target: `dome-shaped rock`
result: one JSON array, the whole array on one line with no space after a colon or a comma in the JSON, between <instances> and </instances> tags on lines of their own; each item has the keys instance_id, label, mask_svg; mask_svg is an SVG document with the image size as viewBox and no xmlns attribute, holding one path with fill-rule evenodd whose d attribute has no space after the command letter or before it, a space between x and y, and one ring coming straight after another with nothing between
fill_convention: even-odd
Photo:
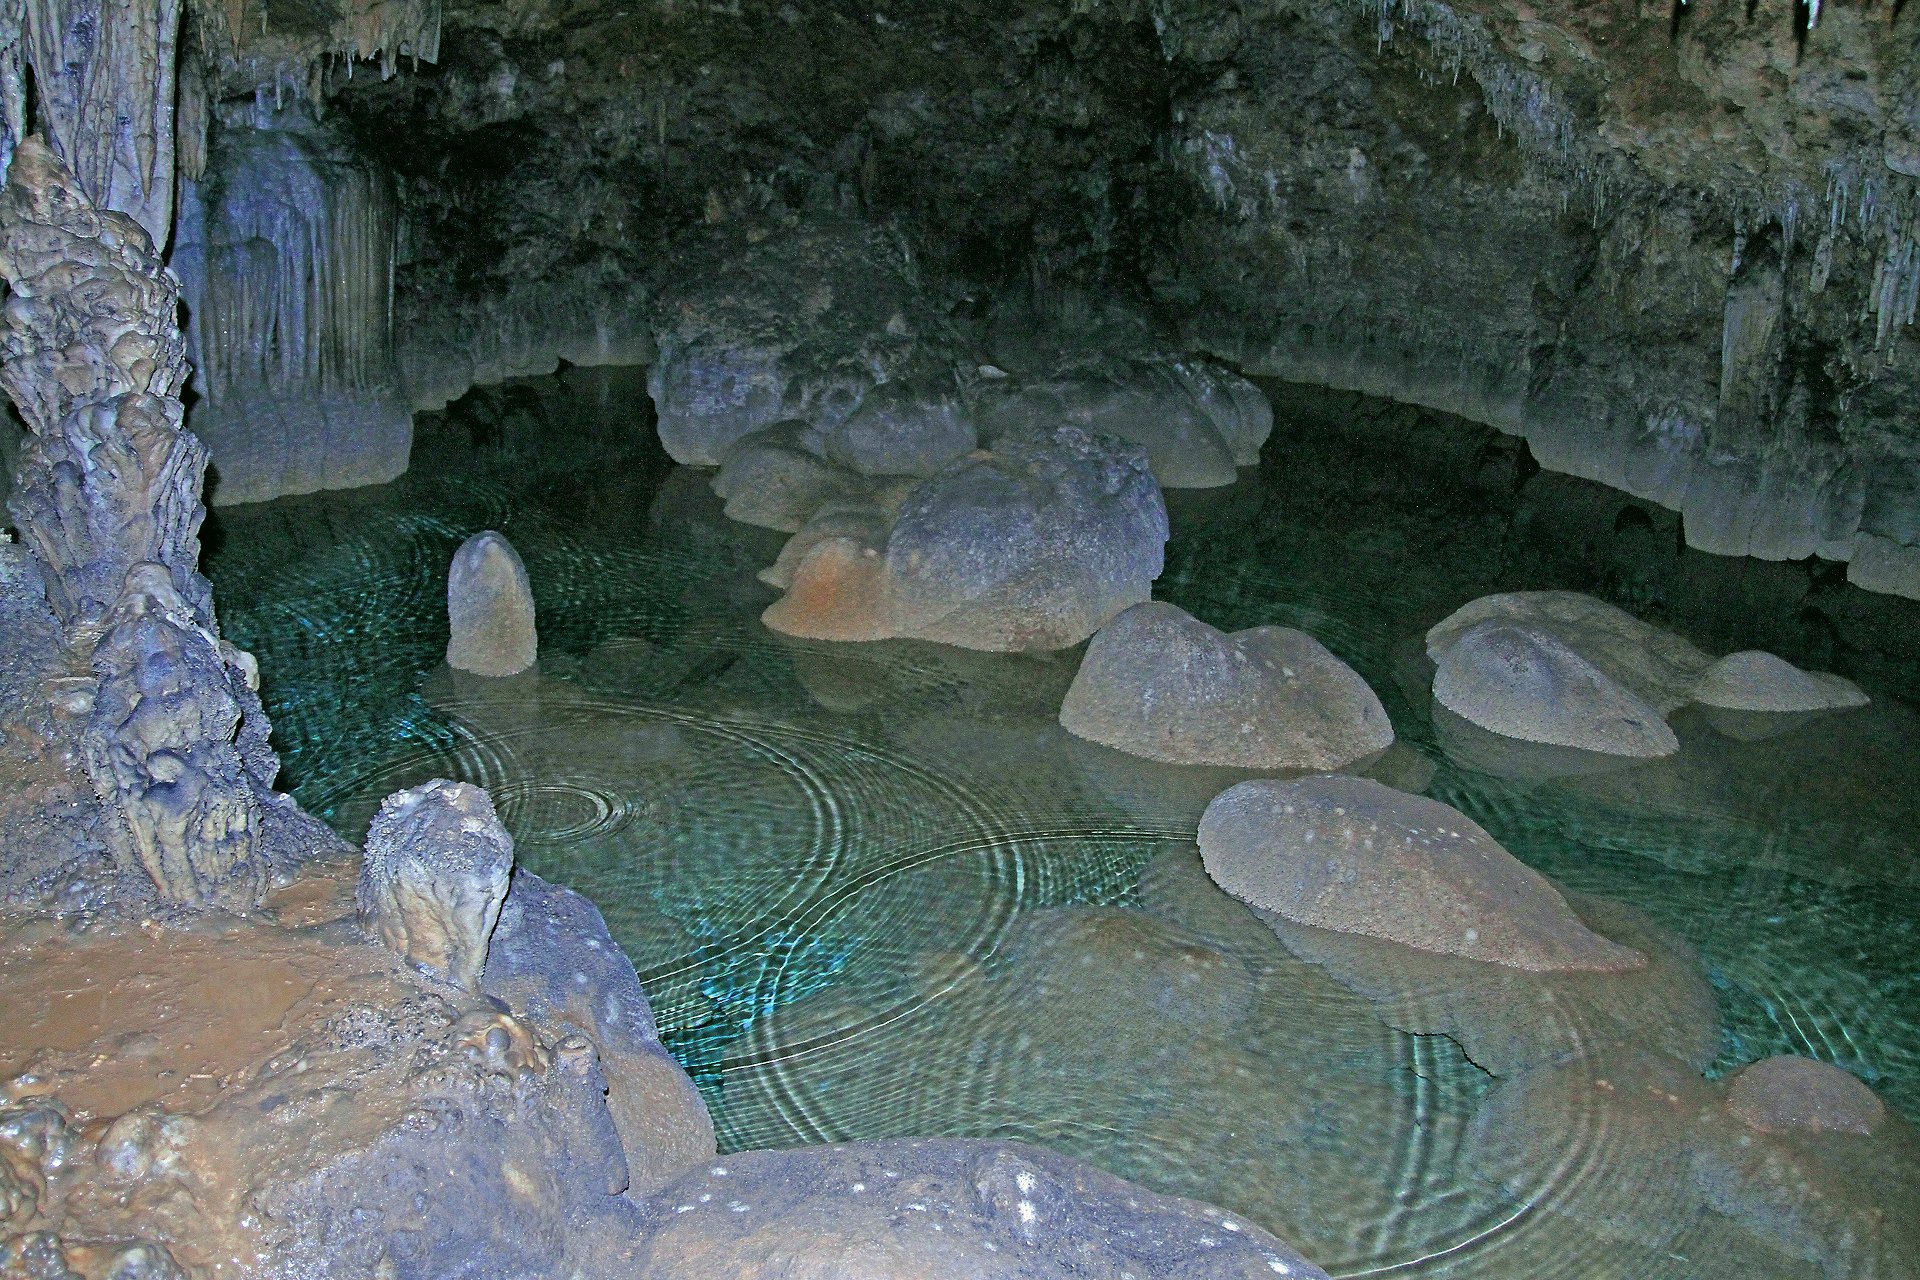
<instances>
[{"instance_id":1,"label":"dome-shaped rock","mask_svg":"<svg viewBox=\"0 0 1920 1280\"><path fill-rule=\"evenodd\" d=\"M1365 681L1307 633L1283 627L1262 627L1226 634L1168 603L1149 601L1120 612L1094 636L1059 713L1060 723L1077 736L1153 760L1267 769L1336 770L1381 753L1393 743L1393 731L1383 707Z\"/></svg>"},{"instance_id":2,"label":"dome-shaped rock","mask_svg":"<svg viewBox=\"0 0 1920 1280\"><path fill-rule=\"evenodd\" d=\"M1554 639L1663 716L1691 700L1693 686L1713 659L1678 635L1640 620L1621 609L1584 594L1559 590L1494 594L1470 601L1429 630L1426 637L1427 654L1435 663L1468 632L1486 622L1508 623Z\"/></svg>"},{"instance_id":3,"label":"dome-shaped rock","mask_svg":"<svg viewBox=\"0 0 1920 1280\"><path fill-rule=\"evenodd\" d=\"M1466 631L1438 655L1433 687L1434 697L1443 707L1475 725L1509 738L1618 756L1655 759L1678 751L1679 741L1659 711L1553 635L1520 625L1490 619Z\"/></svg>"},{"instance_id":4,"label":"dome-shaped rock","mask_svg":"<svg viewBox=\"0 0 1920 1280\"><path fill-rule=\"evenodd\" d=\"M1318 775L1293 781L1255 780L1233 787L1215 799L1201 821L1198 838L1207 872L1222 888L1256 908L1311 927L1388 939L1413 948L1541 972L1568 970L1620 971L1642 967L1646 958L1589 930L1548 881L1513 857L1479 826L1449 806L1365 779Z\"/></svg>"},{"instance_id":5,"label":"dome-shaped rock","mask_svg":"<svg viewBox=\"0 0 1920 1280\"><path fill-rule=\"evenodd\" d=\"M511 676L527 669L538 659L535 610L525 567L511 544L498 532L485 531L467 540L455 553L448 580L449 641L445 660L452 668L486 676Z\"/></svg>"},{"instance_id":6,"label":"dome-shaped rock","mask_svg":"<svg viewBox=\"0 0 1920 1280\"><path fill-rule=\"evenodd\" d=\"M1727 710L1784 713L1832 710L1862 706L1870 700L1854 683L1836 675L1805 671L1772 654L1759 650L1746 650L1727 655L1710 666L1692 690L1693 700L1703 705Z\"/></svg>"}]
</instances>

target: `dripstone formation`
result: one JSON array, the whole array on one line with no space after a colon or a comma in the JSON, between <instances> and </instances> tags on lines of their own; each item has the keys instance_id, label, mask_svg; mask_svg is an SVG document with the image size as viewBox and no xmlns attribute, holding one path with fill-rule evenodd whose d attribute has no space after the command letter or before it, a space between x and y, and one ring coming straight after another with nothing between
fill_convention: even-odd
<instances>
[{"instance_id":1,"label":"dripstone formation","mask_svg":"<svg viewBox=\"0 0 1920 1280\"><path fill-rule=\"evenodd\" d=\"M12 292L0 345L0 377L29 426L8 506L32 555L66 655L63 734L72 733L101 809L100 838L122 870L141 869L160 900L185 906L249 907L261 896L272 860L299 857L300 844L331 846L329 838L270 790L277 768L251 659L219 640L208 583L197 572L205 450L182 426L185 352L177 324L178 289L143 228L127 215L94 206L73 173L36 137L19 144L0 203L0 265ZM10 888L45 892L53 881Z\"/></svg>"}]
</instances>

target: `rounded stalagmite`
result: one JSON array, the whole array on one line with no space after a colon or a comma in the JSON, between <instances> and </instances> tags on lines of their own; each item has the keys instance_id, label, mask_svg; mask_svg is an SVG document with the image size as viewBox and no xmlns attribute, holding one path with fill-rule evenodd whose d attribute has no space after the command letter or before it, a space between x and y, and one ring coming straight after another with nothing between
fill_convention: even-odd
<instances>
[{"instance_id":1,"label":"rounded stalagmite","mask_svg":"<svg viewBox=\"0 0 1920 1280\"><path fill-rule=\"evenodd\" d=\"M486 531L469 538L455 553L448 578L448 607L450 632L447 655L448 666L478 675L500 677L515 675L534 665L538 655L535 610L525 567L511 544L498 532Z\"/></svg>"}]
</instances>

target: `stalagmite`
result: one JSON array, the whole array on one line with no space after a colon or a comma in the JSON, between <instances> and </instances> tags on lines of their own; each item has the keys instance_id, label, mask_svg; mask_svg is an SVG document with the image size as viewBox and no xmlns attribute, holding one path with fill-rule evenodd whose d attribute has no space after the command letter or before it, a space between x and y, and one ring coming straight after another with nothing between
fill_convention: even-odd
<instances>
[{"instance_id":1,"label":"stalagmite","mask_svg":"<svg viewBox=\"0 0 1920 1280\"><path fill-rule=\"evenodd\" d=\"M0 341L0 377L30 429L8 505L26 544L40 561L54 612L76 666L90 661L96 682L85 740L85 763L95 791L109 811L107 838L124 870L143 868L164 900L191 906L249 907L266 887L260 844L262 801L278 765L266 743L251 661L217 639L209 586L197 571L204 449L181 426L185 356L177 324L177 287L133 218L96 208L59 158L36 137L19 146L0 205L0 268L13 292Z\"/></svg>"}]
</instances>

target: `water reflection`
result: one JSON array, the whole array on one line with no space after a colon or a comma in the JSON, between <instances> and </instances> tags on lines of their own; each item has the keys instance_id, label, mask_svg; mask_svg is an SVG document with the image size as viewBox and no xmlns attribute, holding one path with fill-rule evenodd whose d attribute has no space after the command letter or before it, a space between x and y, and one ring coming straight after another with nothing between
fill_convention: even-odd
<instances>
[{"instance_id":1,"label":"water reflection","mask_svg":"<svg viewBox=\"0 0 1920 1280\"><path fill-rule=\"evenodd\" d=\"M213 576L228 632L259 655L290 781L303 802L357 838L382 795L436 775L487 785L528 866L590 894L642 972L665 1034L706 1094L728 1149L928 1132L1029 1138L1261 1221L1336 1273L1502 1276L1899 1274L1902 1223L1848 1218L1901 1168L1887 1139L1854 1166L1827 1149L1766 1147L1767 1169L1745 1165L1713 1077L1765 1055L1791 1051L1842 1064L1910 1116L1920 1111L1916 713L1885 693L1861 712L1788 719L1682 712L1680 755L1621 768L1497 741L1430 708L1419 635L1461 602L1494 589L1586 583L1514 580L1503 551L1509 498L1379 484L1358 498L1328 442L1283 428L1265 470L1227 491L1177 496L1164 596L1226 630L1278 622L1314 633L1380 691L1402 740L1372 774L1454 804L1567 889L1594 927L1660 957L1649 984L1603 996L1296 930L1286 942L1206 880L1191 841L1206 801L1248 773L1152 764L1066 736L1053 719L1078 655L983 655L915 642L844 646L776 638L757 623L779 537L726 521L700 475L670 467L651 443L644 394L635 375L578 369L423 425L414 471L393 486L225 511ZM503 530L526 559L540 613L542 662L523 677L487 681L442 667L445 567L457 543L481 527ZM1828 1197L1822 1210L1767 1189L1768 1168Z\"/></svg>"}]
</instances>

